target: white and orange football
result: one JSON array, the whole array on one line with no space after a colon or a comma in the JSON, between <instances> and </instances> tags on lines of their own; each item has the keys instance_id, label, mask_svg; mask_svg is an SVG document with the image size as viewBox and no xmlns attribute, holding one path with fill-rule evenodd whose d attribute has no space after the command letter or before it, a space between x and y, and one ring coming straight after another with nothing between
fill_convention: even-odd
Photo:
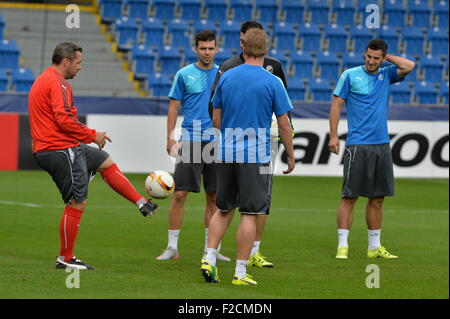
<instances>
[{"instance_id":1,"label":"white and orange football","mask_svg":"<svg viewBox=\"0 0 450 319\"><path fill-rule=\"evenodd\" d=\"M172 194L174 190L175 184L173 177L167 172L162 170L156 170L149 173L145 183L145 187L147 192L152 198L159 199L164 199L168 197Z\"/></svg>"}]
</instances>

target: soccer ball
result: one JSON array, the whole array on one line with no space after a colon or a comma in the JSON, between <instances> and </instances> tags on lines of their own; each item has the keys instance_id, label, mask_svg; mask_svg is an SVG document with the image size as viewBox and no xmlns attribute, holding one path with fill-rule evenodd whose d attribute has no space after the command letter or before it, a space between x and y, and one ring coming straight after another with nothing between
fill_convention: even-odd
<instances>
[{"instance_id":1,"label":"soccer ball","mask_svg":"<svg viewBox=\"0 0 450 319\"><path fill-rule=\"evenodd\" d=\"M162 170L157 170L150 173L147 178L145 183L145 187L148 194L152 197L156 199L162 199L166 198L172 194L174 190L175 184L173 177L167 172Z\"/></svg>"}]
</instances>

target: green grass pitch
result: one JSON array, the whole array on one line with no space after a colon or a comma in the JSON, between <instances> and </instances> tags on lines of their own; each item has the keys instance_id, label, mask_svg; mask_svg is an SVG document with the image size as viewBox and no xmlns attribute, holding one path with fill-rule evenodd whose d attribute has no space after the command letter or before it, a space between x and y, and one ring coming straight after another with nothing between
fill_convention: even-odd
<instances>
[{"instance_id":1,"label":"green grass pitch","mask_svg":"<svg viewBox=\"0 0 450 319\"><path fill-rule=\"evenodd\" d=\"M170 199L157 201L161 207L156 216L145 220L134 206L115 193L98 177L91 182L88 206L83 216L75 250L78 257L95 266L95 271L80 271L80 288L67 289L66 284L67 272L53 268L59 249L59 223L63 208L59 193L48 175L40 171L26 171L10 172L2 171L0 175L0 261L1 269L0 298L96 298L205 299L209 298L284 299L375 298L379 299L448 298L449 215L448 208L448 179L396 179L396 196L386 199L381 242L393 253L399 256L398 260L367 259L366 255L367 245L367 233L364 214L365 199L361 198L357 204L353 226L349 238L350 260L335 260L337 240L335 214L339 199L341 178L276 177L274 181L272 206L261 247L262 253L276 265L273 269L261 269L253 267L247 271L259 282L257 287L236 287L231 284L235 262L218 262L220 284L205 283L199 269L204 237L203 216L204 194L191 194L186 204L186 212L179 243L180 260L158 261L154 259L167 244L167 211ZM239 219L237 213L223 241L222 252L235 259L235 234ZM366 267L371 264L377 264L380 276L380 288L366 288ZM126 174L139 190L144 193L145 174Z\"/></svg>"}]
</instances>

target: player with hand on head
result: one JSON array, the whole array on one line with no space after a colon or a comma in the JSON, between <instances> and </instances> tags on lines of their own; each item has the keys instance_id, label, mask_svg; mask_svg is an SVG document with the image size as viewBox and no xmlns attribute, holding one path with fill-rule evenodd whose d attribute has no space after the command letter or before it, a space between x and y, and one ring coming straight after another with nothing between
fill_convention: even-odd
<instances>
[{"instance_id":1,"label":"player with hand on head","mask_svg":"<svg viewBox=\"0 0 450 319\"><path fill-rule=\"evenodd\" d=\"M267 215L257 215L257 230L250 257L249 265L264 268L272 268L274 267L273 263L268 261L260 252L260 246L267 218ZM216 87L221 77L227 71L245 63L244 55L242 54L236 55L222 63L220 66L213 85L209 107L210 115L212 116L213 109L212 100ZM265 56L263 62L263 68L281 79L285 89L287 86L287 82L280 61L270 56ZM263 30L262 25L256 21L246 21L241 26L240 32L241 46L242 51L242 40L248 30L253 29ZM276 136L272 144L274 146L273 153L275 153L278 146L278 142L281 142L279 135L277 140ZM290 121L292 132L292 137L294 134L291 118L290 111L287 114ZM230 219L233 217L234 212L231 212Z\"/></svg>"},{"instance_id":2,"label":"player with hand on head","mask_svg":"<svg viewBox=\"0 0 450 319\"><path fill-rule=\"evenodd\" d=\"M281 79L263 69L264 57L267 53L267 34L262 30L254 28L247 31L242 40L242 44L245 63L226 72L220 79L213 98L213 122L215 128L220 129L221 135L217 162L217 209L210 221L207 253L201 261L201 272L207 282L217 283L219 279L216 261L217 248L228 227L230 215L238 206L241 217L236 237L237 247L237 255L235 271L232 281L233 285L253 285L258 284L246 271L257 230L257 216L269 214L271 197L272 177L270 147L270 127L273 113L275 113L279 129L287 155L288 167L283 173L288 175L295 167L295 162L290 122L286 113L293 107Z\"/></svg>"},{"instance_id":3,"label":"player with hand on head","mask_svg":"<svg viewBox=\"0 0 450 319\"><path fill-rule=\"evenodd\" d=\"M387 45L383 40L375 39L368 43L364 57L365 61L364 65L349 69L343 72L334 91L329 117L330 131L329 150L336 154L340 154L340 143L337 130L342 108L346 105L347 113L348 133L344 152L344 176L340 202L337 214L338 240L337 259L348 259L348 236L353 220L353 214L354 206L359 196L368 197L366 208L366 220L368 228L368 257L394 259L398 257L388 252L381 242L382 209L385 196L394 196L394 182L393 167L387 123L389 92L390 85L403 80L415 67L415 63L405 58L387 54ZM380 67L386 61L392 63L392 66Z\"/></svg>"},{"instance_id":4,"label":"player with hand on head","mask_svg":"<svg viewBox=\"0 0 450 319\"><path fill-rule=\"evenodd\" d=\"M66 205L60 224L60 252L57 258L56 268L62 268L93 269L94 267L86 264L74 256L74 248L82 215L86 207L89 181L99 172L108 185L125 198L134 203L145 217L149 217L154 213L158 206L140 195L119 169L107 152L102 150L110 139L106 132L100 132L90 128L79 121L72 94L72 90L68 80L74 78L81 69L82 57L82 48L70 42L65 42L57 45L53 52L52 63L34 82L29 95L29 115L32 140L32 150L38 165L50 175L58 188ZM98 148L86 145L90 143L96 143Z\"/></svg>"},{"instance_id":5,"label":"player with hand on head","mask_svg":"<svg viewBox=\"0 0 450 319\"><path fill-rule=\"evenodd\" d=\"M168 247L155 259L160 260L179 259L178 242L180 231L184 216L184 204L190 192L200 193L201 180L203 175L203 183L205 191L206 203L204 216L205 234L205 250L208 237L208 230L210 219L216 208L216 171L214 157L211 153L214 149L214 132L208 112L208 105L211 87L217 72L218 67L214 63L214 58L217 52L217 48L215 34L209 30L202 30L195 37L195 51L198 57L198 61L179 70L176 75L169 96L170 100L167 121L167 151L169 155L177 156L174 175L175 188L168 216L169 221L168 230ZM174 132L180 108L184 117L182 125L182 134L180 143L175 139ZM231 261L228 257L219 254L218 259L225 261Z\"/></svg>"}]
</instances>

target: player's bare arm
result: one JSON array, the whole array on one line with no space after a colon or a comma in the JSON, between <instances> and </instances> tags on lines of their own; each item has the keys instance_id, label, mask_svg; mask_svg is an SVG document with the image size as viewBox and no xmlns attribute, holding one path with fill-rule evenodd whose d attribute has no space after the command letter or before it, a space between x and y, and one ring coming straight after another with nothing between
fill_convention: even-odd
<instances>
[{"instance_id":1,"label":"player's bare arm","mask_svg":"<svg viewBox=\"0 0 450 319\"><path fill-rule=\"evenodd\" d=\"M178 147L174 147L179 143L175 140L174 136L174 132L181 103L181 101L173 99L170 99L167 120L167 145L166 149L168 154L172 156L176 156L178 152L177 151Z\"/></svg>"},{"instance_id":2,"label":"player's bare arm","mask_svg":"<svg viewBox=\"0 0 450 319\"><path fill-rule=\"evenodd\" d=\"M215 108L213 111L213 127L217 129L220 129L221 125L221 108Z\"/></svg>"},{"instance_id":3,"label":"player's bare arm","mask_svg":"<svg viewBox=\"0 0 450 319\"><path fill-rule=\"evenodd\" d=\"M337 96L333 96L331 107L329 115L330 137L329 144L329 148L332 153L339 154L340 150L340 142L338 136L337 131L342 109L345 103L345 100Z\"/></svg>"},{"instance_id":4,"label":"player's bare arm","mask_svg":"<svg viewBox=\"0 0 450 319\"><path fill-rule=\"evenodd\" d=\"M398 77L402 78L406 76L406 75L414 70L415 66L415 62L412 61L405 58L388 54L387 54L385 58L385 60L396 65L398 68Z\"/></svg>"},{"instance_id":5,"label":"player's bare arm","mask_svg":"<svg viewBox=\"0 0 450 319\"><path fill-rule=\"evenodd\" d=\"M287 154L288 168L282 172L284 174L288 174L294 170L295 166L295 160L293 146L293 142L291 126L287 113L285 113L277 117L277 122L280 136L286 152Z\"/></svg>"}]
</instances>

